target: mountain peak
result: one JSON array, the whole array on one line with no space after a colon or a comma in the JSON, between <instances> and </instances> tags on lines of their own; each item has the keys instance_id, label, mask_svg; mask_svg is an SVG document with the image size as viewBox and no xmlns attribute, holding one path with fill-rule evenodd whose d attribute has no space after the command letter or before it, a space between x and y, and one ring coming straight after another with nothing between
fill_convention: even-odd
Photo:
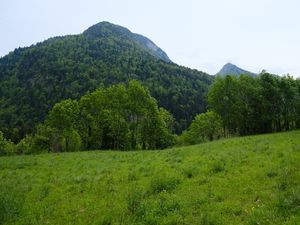
<instances>
[{"instance_id":1,"label":"mountain peak","mask_svg":"<svg viewBox=\"0 0 300 225\"><path fill-rule=\"evenodd\" d=\"M232 66L237 67L237 66L229 62L227 63L222 67L227 67Z\"/></svg>"},{"instance_id":2,"label":"mountain peak","mask_svg":"<svg viewBox=\"0 0 300 225\"><path fill-rule=\"evenodd\" d=\"M171 61L165 52L160 48L152 41L146 37L142 35L134 33L133 33L128 29L124 27L105 21L96 24L90 27L82 33L85 35L91 38L97 39L98 38L105 38L113 36L117 36L122 38L129 39L133 41L139 45L145 50L153 56L162 60L166 62L171 62Z\"/></svg>"},{"instance_id":3,"label":"mountain peak","mask_svg":"<svg viewBox=\"0 0 300 225\"><path fill-rule=\"evenodd\" d=\"M83 34L93 38L96 38L111 35L115 34L119 35L123 35L131 33L127 28L117 25L111 23L106 21L102 21L90 27L86 30L83 33Z\"/></svg>"},{"instance_id":4,"label":"mountain peak","mask_svg":"<svg viewBox=\"0 0 300 225\"><path fill-rule=\"evenodd\" d=\"M239 76L243 74L252 76L256 76L256 74L240 68L237 66L231 63L226 63L228 64L225 64L222 68L216 75L223 76L230 75Z\"/></svg>"}]
</instances>

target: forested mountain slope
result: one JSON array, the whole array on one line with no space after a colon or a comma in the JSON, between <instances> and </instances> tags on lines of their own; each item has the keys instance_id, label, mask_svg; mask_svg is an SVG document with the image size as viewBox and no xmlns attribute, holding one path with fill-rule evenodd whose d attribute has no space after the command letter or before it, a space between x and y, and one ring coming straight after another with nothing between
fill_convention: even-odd
<instances>
[{"instance_id":1,"label":"forested mountain slope","mask_svg":"<svg viewBox=\"0 0 300 225\"><path fill-rule=\"evenodd\" d=\"M197 113L205 112L207 106L206 95L213 78L205 73L179 66L171 62L167 55L150 40L140 35L134 34L125 28L105 22L101 22L91 27L81 34L51 38L43 42L24 48L19 48L0 59L0 126L6 137L16 141L28 133L32 132L36 124L44 120L45 116L55 103L67 98L78 99L86 93L94 90L98 87L124 82L134 79L141 81L150 91L152 96L156 98L159 105L170 111L177 120L176 131L179 132L186 127Z\"/></svg>"}]
</instances>

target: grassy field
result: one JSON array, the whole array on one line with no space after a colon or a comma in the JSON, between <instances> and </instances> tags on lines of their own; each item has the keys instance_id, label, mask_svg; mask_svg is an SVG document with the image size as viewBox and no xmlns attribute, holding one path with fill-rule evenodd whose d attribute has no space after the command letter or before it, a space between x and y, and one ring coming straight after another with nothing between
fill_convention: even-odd
<instances>
[{"instance_id":1,"label":"grassy field","mask_svg":"<svg viewBox=\"0 0 300 225\"><path fill-rule=\"evenodd\" d=\"M224 224L228 225L235 224L300 224L300 131L229 139L199 145L159 151L129 152L98 151L28 156L0 157L0 224L85 224L206 224L213 225Z\"/></svg>"}]
</instances>

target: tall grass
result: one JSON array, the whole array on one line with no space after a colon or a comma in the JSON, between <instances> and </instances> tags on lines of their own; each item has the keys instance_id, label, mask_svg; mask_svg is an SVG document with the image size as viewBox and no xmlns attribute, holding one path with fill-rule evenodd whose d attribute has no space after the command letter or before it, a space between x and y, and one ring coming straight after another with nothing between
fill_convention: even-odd
<instances>
[{"instance_id":1,"label":"tall grass","mask_svg":"<svg viewBox=\"0 0 300 225\"><path fill-rule=\"evenodd\" d=\"M104 152L99 151L25 156L0 157L0 224L31 224L160 224L285 224L300 224L300 131L289 132L229 139L204 144L161 151L119 152L108 151Z\"/></svg>"}]
</instances>

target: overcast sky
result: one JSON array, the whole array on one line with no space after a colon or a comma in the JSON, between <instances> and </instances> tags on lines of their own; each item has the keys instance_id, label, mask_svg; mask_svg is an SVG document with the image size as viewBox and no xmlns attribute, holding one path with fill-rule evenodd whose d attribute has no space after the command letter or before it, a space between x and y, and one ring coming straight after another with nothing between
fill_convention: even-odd
<instances>
[{"instance_id":1,"label":"overcast sky","mask_svg":"<svg viewBox=\"0 0 300 225\"><path fill-rule=\"evenodd\" d=\"M284 74L289 73L295 76L300 76L300 0L183 0L81 0L0 0L0 57L4 55L18 47L28 46L44 40L50 37L71 34L77 34L82 32L90 26L102 21L107 21L127 27L133 32L142 34L152 40L167 53L171 60L178 64L197 69L213 74L219 71L225 63L230 62L250 71L259 72L263 69L276 74Z\"/></svg>"}]
</instances>

